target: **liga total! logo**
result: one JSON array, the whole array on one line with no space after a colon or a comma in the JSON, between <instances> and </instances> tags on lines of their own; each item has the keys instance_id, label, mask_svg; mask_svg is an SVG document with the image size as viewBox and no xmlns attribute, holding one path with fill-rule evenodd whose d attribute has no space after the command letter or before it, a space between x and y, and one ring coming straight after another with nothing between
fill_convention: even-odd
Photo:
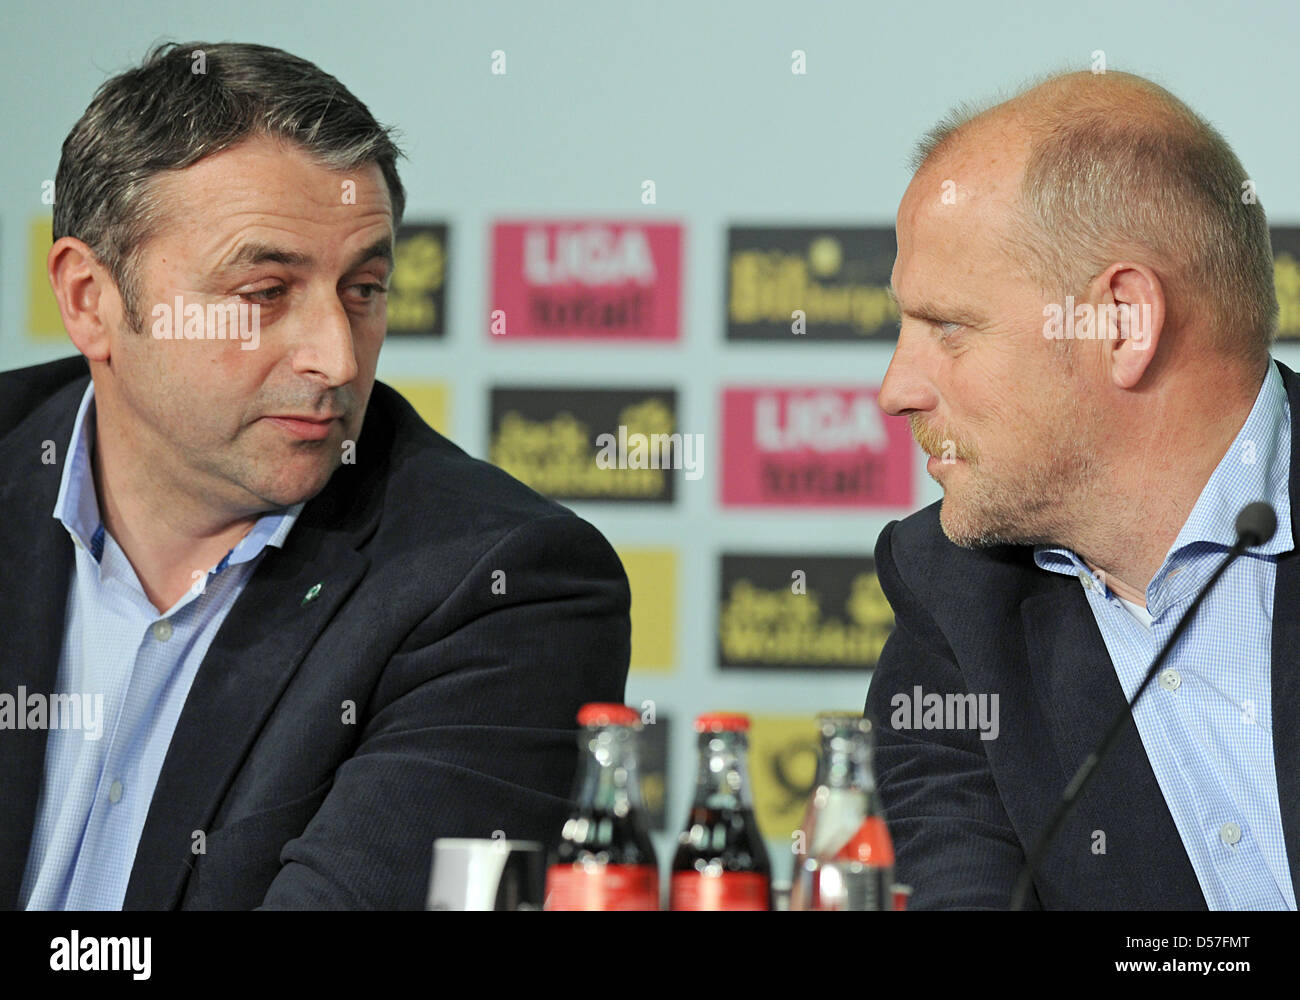
<instances>
[{"instance_id":1,"label":"liga total! logo","mask_svg":"<svg viewBox=\"0 0 1300 1000\"><path fill-rule=\"evenodd\" d=\"M680 331L682 228L679 224L582 220L565 221L498 222L492 230L493 277L489 310L489 335L492 340L529 339L590 339L648 341L677 341Z\"/></svg>"},{"instance_id":2,"label":"liga total! logo","mask_svg":"<svg viewBox=\"0 0 1300 1000\"><path fill-rule=\"evenodd\" d=\"M913 444L907 420L885 414L878 406L874 387L775 387L725 389L722 397L723 459L722 505L726 506L797 506L865 509L914 507Z\"/></svg>"}]
</instances>

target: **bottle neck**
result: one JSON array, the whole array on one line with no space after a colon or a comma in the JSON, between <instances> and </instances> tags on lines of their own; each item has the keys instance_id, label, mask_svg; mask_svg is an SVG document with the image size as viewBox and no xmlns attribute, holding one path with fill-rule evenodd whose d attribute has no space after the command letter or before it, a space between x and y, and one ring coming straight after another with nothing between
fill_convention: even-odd
<instances>
[{"instance_id":1,"label":"bottle neck","mask_svg":"<svg viewBox=\"0 0 1300 1000\"><path fill-rule=\"evenodd\" d=\"M857 789L869 792L875 792L875 784L872 762L872 747L869 734L850 725L845 725L822 730L822 747L817 778L817 786L833 789Z\"/></svg>"},{"instance_id":2,"label":"bottle neck","mask_svg":"<svg viewBox=\"0 0 1300 1000\"><path fill-rule=\"evenodd\" d=\"M796 856L826 860L841 857L843 851L860 852L857 838L870 837L878 855L884 857L886 853L882 806L879 800L871 765L872 753L869 724L860 718L830 718L821 719L822 749L816 787L810 800L802 828L806 838ZM868 823L873 818L880 822Z\"/></svg>"},{"instance_id":3,"label":"bottle neck","mask_svg":"<svg viewBox=\"0 0 1300 1000\"><path fill-rule=\"evenodd\" d=\"M639 786L636 749L636 730L629 726L612 725L586 729L580 737L583 754L579 772L577 800L581 809L621 816L642 809Z\"/></svg>"},{"instance_id":4,"label":"bottle neck","mask_svg":"<svg viewBox=\"0 0 1300 1000\"><path fill-rule=\"evenodd\" d=\"M699 734L699 759L694 804L696 808L741 810L752 809L747 763L747 740L744 733L732 731Z\"/></svg>"}]
</instances>

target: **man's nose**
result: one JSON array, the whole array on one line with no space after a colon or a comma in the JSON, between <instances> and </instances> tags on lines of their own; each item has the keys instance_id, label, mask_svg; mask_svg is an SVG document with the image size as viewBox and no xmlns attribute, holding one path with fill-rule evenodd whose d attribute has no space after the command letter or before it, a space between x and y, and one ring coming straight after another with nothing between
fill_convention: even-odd
<instances>
[{"instance_id":1,"label":"man's nose","mask_svg":"<svg viewBox=\"0 0 1300 1000\"><path fill-rule=\"evenodd\" d=\"M894 416L907 416L914 412L924 412L935 408L937 398L932 384L926 373L925 344L920 330L905 321L878 395L878 403L885 412Z\"/></svg>"},{"instance_id":2,"label":"man's nose","mask_svg":"<svg viewBox=\"0 0 1300 1000\"><path fill-rule=\"evenodd\" d=\"M300 373L318 375L327 386L335 387L347 384L356 378L358 371L352 326L347 310L337 297L332 297L310 310L302 317L303 328L294 365Z\"/></svg>"}]
</instances>

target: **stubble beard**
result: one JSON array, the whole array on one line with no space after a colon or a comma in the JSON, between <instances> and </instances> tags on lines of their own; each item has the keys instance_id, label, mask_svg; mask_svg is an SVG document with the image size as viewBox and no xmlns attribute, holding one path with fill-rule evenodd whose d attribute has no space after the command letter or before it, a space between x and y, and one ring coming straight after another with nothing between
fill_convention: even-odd
<instances>
[{"instance_id":1,"label":"stubble beard","mask_svg":"<svg viewBox=\"0 0 1300 1000\"><path fill-rule=\"evenodd\" d=\"M1085 410L1075 399L1068 412L1044 415L1058 431L1045 435L1035 428L1034 447L1022 452L1023 457L1014 468L986 465L980 454L968 459L963 470L952 470L962 480L947 487L940 509L940 526L951 542L964 548L979 549L1002 545L1066 545L1073 532L1071 527L1102 474L1095 449L1091 446Z\"/></svg>"},{"instance_id":2,"label":"stubble beard","mask_svg":"<svg viewBox=\"0 0 1300 1000\"><path fill-rule=\"evenodd\" d=\"M284 462L267 459L264 447L252 444L248 437L253 428L249 425L243 429L238 446L210 452L189 452L197 464L196 470L221 483L227 483L257 500L252 508L262 511L285 509L313 498L323 491L342 463L341 453L334 447L329 459L304 481L282 482L276 474L283 471ZM154 341L137 309L124 301L121 325L125 334L156 350L184 349L188 345ZM318 442L295 442L288 445L292 450L310 450L329 447L330 437ZM285 407L290 410L314 409L306 403ZM174 447L185 447L174 440L168 439ZM248 503L241 495L241 502Z\"/></svg>"}]
</instances>

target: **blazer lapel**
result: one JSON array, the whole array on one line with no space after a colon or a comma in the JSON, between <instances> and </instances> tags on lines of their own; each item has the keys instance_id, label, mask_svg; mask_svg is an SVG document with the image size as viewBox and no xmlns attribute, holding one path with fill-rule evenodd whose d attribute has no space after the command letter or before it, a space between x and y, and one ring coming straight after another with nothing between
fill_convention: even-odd
<instances>
[{"instance_id":1,"label":"blazer lapel","mask_svg":"<svg viewBox=\"0 0 1300 1000\"><path fill-rule=\"evenodd\" d=\"M1278 801L1293 890L1300 889L1300 727L1295 721L1300 710L1300 560L1295 549L1278 557L1274 605L1271 675L1272 695L1272 732ZM1296 501L1293 458L1292 489L1293 512Z\"/></svg>"},{"instance_id":2,"label":"blazer lapel","mask_svg":"<svg viewBox=\"0 0 1300 1000\"><path fill-rule=\"evenodd\" d=\"M357 449L362 463L340 467L322 492L306 505L282 549L268 548L210 647L185 703L159 777L124 900L124 909L175 907L188 877L192 831L208 826L248 750L290 678L368 567L369 559L358 551L375 529L381 513L386 457L391 446L392 424L373 399ZM52 516L78 404L89 380L88 374L57 391L5 440L0 459L0 551L29 555L15 572L0 574L0 694L52 693L57 682L74 548L64 526ZM17 729L0 731L0 908L15 908L28 855L42 783L47 731ZM54 441L54 464L41 461Z\"/></svg>"},{"instance_id":3,"label":"blazer lapel","mask_svg":"<svg viewBox=\"0 0 1300 1000\"><path fill-rule=\"evenodd\" d=\"M1065 579L1066 595L1040 594L1025 601L1022 607L1036 688L1054 725L1054 738L1063 767L1069 777L1098 743L1111 719L1126 702L1085 597ZM1279 806L1293 887L1300 888L1300 727L1289 722L1300 714L1300 553L1295 549L1278 557L1274 602L1272 653L1273 742ZM1098 829L1132 829L1142 841L1153 845L1182 843L1131 717L1109 761L1102 765L1075 810L1086 807L1096 816ZM1290 488L1293 538L1300 539L1297 523L1300 495L1300 379L1287 366L1275 361L1283 378L1291 408ZM1170 882L1172 871L1132 871L1132 886L1150 882L1156 894L1176 888L1181 901L1170 906L1206 906L1193 870L1182 850L1174 867L1180 877L1176 886ZM1107 665L1104 678L1095 673L1098 663Z\"/></svg>"},{"instance_id":4,"label":"blazer lapel","mask_svg":"<svg viewBox=\"0 0 1300 1000\"><path fill-rule=\"evenodd\" d=\"M0 454L0 512L0 551L9 555L10 567L0 578L0 693L18 699L20 688L47 696L55 690L63 635L67 597L74 550L69 534L53 513L78 403L89 380L85 377L60 390L27 419L25 432L12 434ZM0 730L0 909L15 908L29 850L43 776L47 731L24 729ZM54 464L44 463L49 443L54 445ZM14 710L25 718L25 707L19 703Z\"/></svg>"},{"instance_id":5,"label":"blazer lapel","mask_svg":"<svg viewBox=\"0 0 1300 1000\"><path fill-rule=\"evenodd\" d=\"M1113 846L1141 862L1127 867L1109 889L1136 908L1150 907L1150 900L1162 900L1164 908L1205 909L1204 897L1135 725L1130 715L1112 752L1100 765L1074 806L1046 863L1078 868L1079 847L1065 847L1065 834L1072 828L1105 831ZM1101 741L1115 716L1125 709L1127 702L1096 620L1077 580L1048 573L1047 590L1027 598L1021 606L1034 689L1048 719L1061 771L1061 790ZM1036 826L1039 830L1059 801L1058 792Z\"/></svg>"},{"instance_id":6,"label":"blazer lapel","mask_svg":"<svg viewBox=\"0 0 1300 1000\"><path fill-rule=\"evenodd\" d=\"M1293 890L1300 890L1300 726L1294 722L1300 714L1300 557L1294 549L1278 556L1274 598L1271 673L1274 759L1281 819ZM1296 517L1300 506L1298 458L1300 452L1300 379L1285 365L1278 363L1288 395L1292 422L1289 485L1291 508L1291 527L1293 539L1300 539Z\"/></svg>"},{"instance_id":7,"label":"blazer lapel","mask_svg":"<svg viewBox=\"0 0 1300 1000\"><path fill-rule=\"evenodd\" d=\"M379 523L384 472L364 465L340 466L324 491L306 505L281 550L268 548L212 643L189 692L160 773L124 899L123 909L171 909L178 905L191 869L193 831L207 829L253 742L300 664L366 571L370 560L358 550ZM386 456L389 445L367 416L368 425L358 442L357 454Z\"/></svg>"}]
</instances>

